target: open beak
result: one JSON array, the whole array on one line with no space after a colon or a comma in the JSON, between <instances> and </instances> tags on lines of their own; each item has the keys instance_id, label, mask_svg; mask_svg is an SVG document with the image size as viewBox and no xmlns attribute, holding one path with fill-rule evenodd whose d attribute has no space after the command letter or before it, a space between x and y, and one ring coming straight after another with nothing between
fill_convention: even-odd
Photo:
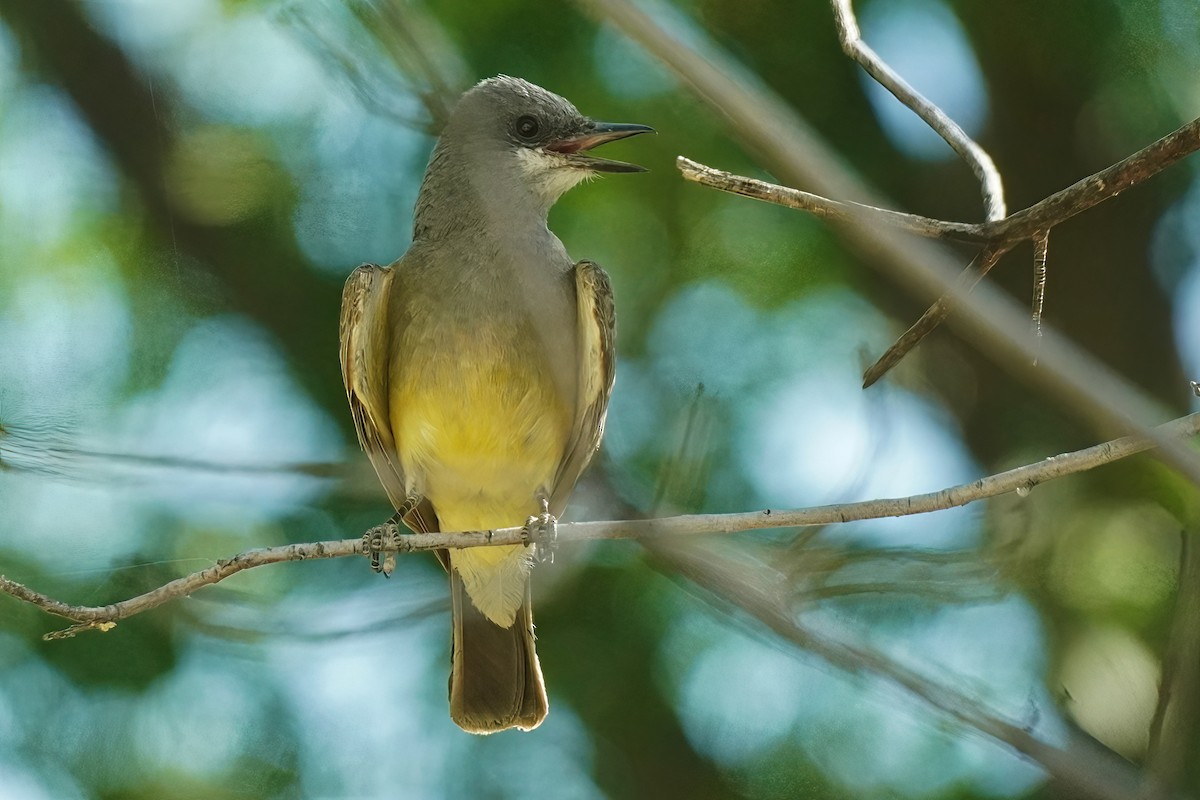
<instances>
[{"instance_id":1,"label":"open beak","mask_svg":"<svg viewBox=\"0 0 1200 800\"><path fill-rule=\"evenodd\" d=\"M634 164L601 158L587 154L586 151L603 144L643 133L654 133L654 129L647 126L636 124L593 122L587 130L578 135L551 142L545 146L546 150L563 155L574 165L594 171L617 173L627 173L646 172L646 168Z\"/></svg>"}]
</instances>

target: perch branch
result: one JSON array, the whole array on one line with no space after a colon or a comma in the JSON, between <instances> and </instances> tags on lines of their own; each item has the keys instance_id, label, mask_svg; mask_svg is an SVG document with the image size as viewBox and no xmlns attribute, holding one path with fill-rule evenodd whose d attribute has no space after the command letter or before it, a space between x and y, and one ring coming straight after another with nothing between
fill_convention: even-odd
<instances>
[{"instance_id":1,"label":"perch branch","mask_svg":"<svg viewBox=\"0 0 1200 800\"><path fill-rule=\"evenodd\" d=\"M821 525L925 513L966 505L972 502L1016 491L1025 492L1043 482L1090 469L1151 449L1155 443L1148 437L1129 436L927 494L791 510L770 510L725 514L685 515L654 519L566 523L559 525L559 542L606 539L725 534L761 529ZM86 629L108 630L113 623L185 596L245 570L281 562L364 555L364 538L260 548L246 552L132 598L105 606L72 606L0 575L0 591L77 624L67 629L46 635L48 639L69 636ZM400 535L395 525L387 524L383 552L403 553L494 545L528 544L527 533L520 527L468 532ZM1200 434L1200 412L1168 422L1157 429L1158 435L1175 439Z\"/></svg>"}]
</instances>

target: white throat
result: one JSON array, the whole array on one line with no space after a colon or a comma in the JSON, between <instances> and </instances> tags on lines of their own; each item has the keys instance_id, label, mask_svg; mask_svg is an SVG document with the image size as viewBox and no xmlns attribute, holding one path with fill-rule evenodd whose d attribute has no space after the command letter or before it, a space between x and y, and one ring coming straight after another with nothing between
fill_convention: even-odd
<instances>
[{"instance_id":1,"label":"white throat","mask_svg":"<svg viewBox=\"0 0 1200 800\"><path fill-rule=\"evenodd\" d=\"M518 148L516 152L522 173L549 207L570 189L582 182L595 177L596 172L570 164L562 156L540 149Z\"/></svg>"}]
</instances>

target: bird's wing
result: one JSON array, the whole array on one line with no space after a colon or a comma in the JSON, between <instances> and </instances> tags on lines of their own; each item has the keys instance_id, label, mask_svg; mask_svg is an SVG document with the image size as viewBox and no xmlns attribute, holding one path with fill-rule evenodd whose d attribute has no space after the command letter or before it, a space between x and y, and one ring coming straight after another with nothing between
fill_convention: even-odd
<instances>
[{"instance_id":1,"label":"bird's wing","mask_svg":"<svg viewBox=\"0 0 1200 800\"><path fill-rule=\"evenodd\" d=\"M579 359L577 405L574 430L564 458L560 465L550 504L552 513L560 515L576 482L598 448L602 437L607 409L615 378L615 313L612 290L608 275L600 266L590 261L580 261L574 267L577 307Z\"/></svg>"},{"instance_id":2,"label":"bird's wing","mask_svg":"<svg viewBox=\"0 0 1200 800\"><path fill-rule=\"evenodd\" d=\"M395 508L405 501L406 491L389 420L387 383L389 346L388 293L393 277L392 269L365 263L350 274L343 291L339 331L342 375L359 443L368 456Z\"/></svg>"},{"instance_id":3,"label":"bird's wing","mask_svg":"<svg viewBox=\"0 0 1200 800\"><path fill-rule=\"evenodd\" d=\"M408 500L406 483L397 454L389 416L388 380L391 337L398 334L396 321L389 319L389 293L393 282L394 270L366 263L352 272L344 287L339 328L342 375L358 439L362 448L367 454L394 508L400 509ZM436 515L427 500L423 499L403 517L408 527L420 532L438 531Z\"/></svg>"}]
</instances>

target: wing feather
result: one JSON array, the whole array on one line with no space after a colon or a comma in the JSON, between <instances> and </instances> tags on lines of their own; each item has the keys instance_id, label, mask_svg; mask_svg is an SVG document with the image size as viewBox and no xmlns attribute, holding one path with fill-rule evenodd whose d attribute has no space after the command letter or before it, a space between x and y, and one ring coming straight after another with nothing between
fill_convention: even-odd
<instances>
[{"instance_id":1,"label":"wing feather","mask_svg":"<svg viewBox=\"0 0 1200 800\"><path fill-rule=\"evenodd\" d=\"M392 336L398 335L398 321L389 318L389 297L395 269L366 264L355 269L348 278L343 293L339 330L342 375L359 443L368 456L394 508L398 509L407 501L408 487L398 458L390 421L388 387L390 367L390 342ZM436 515L427 500L423 500L403 518L409 527L419 532L432 532L438 529Z\"/></svg>"},{"instance_id":2,"label":"wing feather","mask_svg":"<svg viewBox=\"0 0 1200 800\"><path fill-rule=\"evenodd\" d=\"M365 264L355 269L348 278L343 291L339 330L342 375L359 443L368 456L394 507L399 507L406 498L405 481L398 461L388 413L388 348L389 328L387 299L393 275L391 269L372 264Z\"/></svg>"},{"instance_id":3,"label":"wing feather","mask_svg":"<svg viewBox=\"0 0 1200 800\"><path fill-rule=\"evenodd\" d=\"M568 496L599 446L603 433L607 409L615 378L615 310L611 285L608 275L600 266L590 261L580 261L574 267L579 333L579 376L575 425L567 452L560 466L551 502L552 513L559 516L565 507Z\"/></svg>"}]
</instances>

